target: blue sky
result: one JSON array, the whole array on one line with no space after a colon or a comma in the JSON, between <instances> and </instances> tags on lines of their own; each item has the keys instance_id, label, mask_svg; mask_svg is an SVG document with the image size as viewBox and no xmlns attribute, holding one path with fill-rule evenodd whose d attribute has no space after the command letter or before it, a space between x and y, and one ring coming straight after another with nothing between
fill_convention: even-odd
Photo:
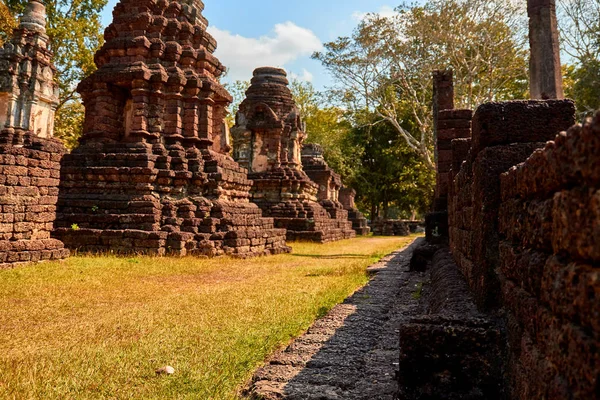
<instances>
[{"instance_id":1,"label":"blue sky","mask_svg":"<svg viewBox=\"0 0 600 400\"><path fill-rule=\"evenodd\" d=\"M204 0L205 6L204 15L209 21L209 30L217 40L219 45L216 54L229 69L229 79L240 79L249 80L253 69L260 66L271 66L284 67L292 77L312 81L316 88L321 89L330 84L330 79L320 63L309 58L312 52L321 48L322 44L341 36L350 34L362 15L368 12L390 13L397 4L391 0L305 0L301 1L261 0ZM103 24L108 25L112 19L112 10L117 1L110 0L103 14Z\"/></svg>"}]
</instances>

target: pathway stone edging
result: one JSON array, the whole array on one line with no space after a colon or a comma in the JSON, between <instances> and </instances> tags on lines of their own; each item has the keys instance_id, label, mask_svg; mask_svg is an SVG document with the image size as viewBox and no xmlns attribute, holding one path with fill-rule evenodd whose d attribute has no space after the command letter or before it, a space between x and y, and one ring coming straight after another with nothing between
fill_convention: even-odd
<instances>
[{"instance_id":1,"label":"pathway stone edging","mask_svg":"<svg viewBox=\"0 0 600 400\"><path fill-rule=\"evenodd\" d=\"M288 347L269 358L264 366L256 371L245 393L250 399L318 399L329 400L370 399L394 399L398 391L395 375L398 368L399 352L399 326L421 312L418 297L414 295L418 284L426 279L425 273L408 272L409 263L412 252L423 239L417 239L412 244L385 257L367 269L375 275L368 284L331 310L326 316L318 320L302 335L293 341Z\"/></svg>"}]
</instances>

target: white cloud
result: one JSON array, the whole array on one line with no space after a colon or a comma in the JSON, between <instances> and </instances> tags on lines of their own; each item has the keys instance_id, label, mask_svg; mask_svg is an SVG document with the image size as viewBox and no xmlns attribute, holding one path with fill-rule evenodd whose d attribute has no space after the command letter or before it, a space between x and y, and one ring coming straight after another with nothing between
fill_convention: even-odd
<instances>
[{"instance_id":1,"label":"white cloud","mask_svg":"<svg viewBox=\"0 0 600 400\"><path fill-rule=\"evenodd\" d=\"M382 17L389 18L395 16L396 14L393 7L385 5L384 5L377 11L373 13L379 14ZM368 12L361 12L357 11L352 14L353 19L358 20L356 21L361 21L367 16Z\"/></svg>"},{"instance_id":2,"label":"white cloud","mask_svg":"<svg viewBox=\"0 0 600 400\"><path fill-rule=\"evenodd\" d=\"M276 25L271 33L257 38L249 38L213 27L209 27L209 32L217 39L218 46L215 54L228 69L228 79L233 80L248 80L252 77L252 73L255 68L265 66L283 67L288 63L305 56L309 56L315 51L322 50L322 44L320 40L311 30L300 27L290 21ZM307 70L302 76L313 78Z\"/></svg>"},{"instance_id":3,"label":"white cloud","mask_svg":"<svg viewBox=\"0 0 600 400\"><path fill-rule=\"evenodd\" d=\"M294 72L289 73L289 76L290 80L296 80L300 81L313 82L314 76L311 72L304 68L301 75L299 75Z\"/></svg>"}]
</instances>

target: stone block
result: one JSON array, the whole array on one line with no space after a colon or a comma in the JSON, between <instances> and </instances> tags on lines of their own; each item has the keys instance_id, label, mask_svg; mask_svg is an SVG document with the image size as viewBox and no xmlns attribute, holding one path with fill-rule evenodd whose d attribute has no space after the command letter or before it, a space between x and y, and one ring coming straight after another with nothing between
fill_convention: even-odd
<instances>
[{"instance_id":1,"label":"stone block","mask_svg":"<svg viewBox=\"0 0 600 400\"><path fill-rule=\"evenodd\" d=\"M474 114L472 124L473 150L474 156L487 147L505 145L517 143L545 142L554 138L559 132L569 129L575 122L575 110L574 103L569 100L549 100L535 101L514 101L499 103L486 103L480 106Z\"/></svg>"}]
</instances>

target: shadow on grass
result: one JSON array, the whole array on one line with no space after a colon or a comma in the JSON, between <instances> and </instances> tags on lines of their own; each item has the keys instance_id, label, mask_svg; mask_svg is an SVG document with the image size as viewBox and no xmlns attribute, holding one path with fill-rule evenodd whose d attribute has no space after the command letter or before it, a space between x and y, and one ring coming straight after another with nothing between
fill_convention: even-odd
<instances>
[{"instance_id":1,"label":"shadow on grass","mask_svg":"<svg viewBox=\"0 0 600 400\"><path fill-rule=\"evenodd\" d=\"M291 254L292 256L299 257L303 257L319 259L346 259L344 258L353 259L369 259L373 257L373 255L363 254L340 254L328 255L306 254Z\"/></svg>"}]
</instances>

